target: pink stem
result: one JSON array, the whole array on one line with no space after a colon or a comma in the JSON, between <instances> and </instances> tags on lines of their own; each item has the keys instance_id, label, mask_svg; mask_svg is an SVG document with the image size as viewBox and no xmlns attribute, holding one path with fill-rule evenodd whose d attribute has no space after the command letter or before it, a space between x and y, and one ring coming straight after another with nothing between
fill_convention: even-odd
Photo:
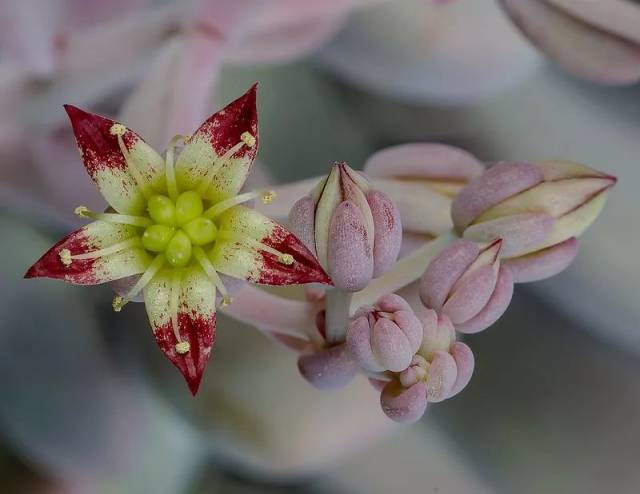
<instances>
[{"instance_id":1,"label":"pink stem","mask_svg":"<svg viewBox=\"0 0 640 494\"><path fill-rule=\"evenodd\" d=\"M315 316L319 306L310 302L287 299L270 293L246 283L234 296L233 303L221 310L226 314L241 322L251 325L264 332L272 332L310 339L315 329Z\"/></svg>"}]
</instances>

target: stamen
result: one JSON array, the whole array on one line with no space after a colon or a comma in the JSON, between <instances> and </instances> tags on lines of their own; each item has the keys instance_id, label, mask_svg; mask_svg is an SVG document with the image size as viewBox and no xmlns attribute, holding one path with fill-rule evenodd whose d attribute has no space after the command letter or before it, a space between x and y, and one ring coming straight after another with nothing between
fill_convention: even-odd
<instances>
[{"instance_id":1,"label":"stamen","mask_svg":"<svg viewBox=\"0 0 640 494\"><path fill-rule=\"evenodd\" d=\"M118 224L126 224L141 227L148 227L154 223L148 218L139 216L119 214L120 213L96 213L83 206L78 206L73 212L80 217L103 221Z\"/></svg>"},{"instance_id":2,"label":"stamen","mask_svg":"<svg viewBox=\"0 0 640 494\"><path fill-rule=\"evenodd\" d=\"M243 132L240 137L243 142L247 145L247 147L251 148L255 147L256 139L251 133L247 132Z\"/></svg>"},{"instance_id":3,"label":"stamen","mask_svg":"<svg viewBox=\"0 0 640 494\"><path fill-rule=\"evenodd\" d=\"M181 341L175 345L176 352L179 354L184 354L188 353L190 349L190 345L189 342L185 341Z\"/></svg>"},{"instance_id":4,"label":"stamen","mask_svg":"<svg viewBox=\"0 0 640 494\"><path fill-rule=\"evenodd\" d=\"M227 291L220 277L202 248L200 247L194 247L193 252L194 256L201 266L216 288L222 296L220 304L221 307L225 307L230 304L232 300Z\"/></svg>"},{"instance_id":5,"label":"stamen","mask_svg":"<svg viewBox=\"0 0 640 494\"><path fill-rule=\"evenodd\" d=\"M162 267L165 261L164 254L160 254L155 257L147 269L130 290L123 296L125 297L119 296L114 297L112 305L115 312L120 312L123 307L139 294L153 278Z\"/></svg>"},{"instance_id":6,"label":"stamen","mask_svg":"<svg viewBox=\"0 0 640 494\"><path fill-rule=\"evenodd\" d=\"M292 265L295 261L293 256L290 254L282 253L276 249L262 243L247 236L235 232L227 231L222 231L218 233L218 239L230 240L231 241L243 242L259 250L265 251L274 255L277 256L279 263L286 265Z\"/></svg>"},{"instance_id":7,"label":"stamen","mask_svg":"<svg viewBox=\"0 0 640 494\"><path fill-rule=\"evenodd\" d=\"M267 191L262 192L261 196L261 200L263 204L267 205L272 203L275 198L277 197L277 193L273 190L269 190Z\"/></svg>"},{"instance_id":8,"label":"stamen","mask_svg":"<svg viewBox=\"0 0 640 494\"><path fill-rule=\"evenodd\" d=\"M171 140L166 151L165 164L165 170L167 189L170 198L175 201L177 198L179 193L175 176L174 159L175 148L178 142L181 140L185 143L188 137L180 135L176 135Z\"/></svg>"},{"instance_id":9,"label":"stamen","mask_svg":"<svg viewBox=\"0 0 640 494\"><path fill-rule=\"evenodd\" d=\"M181 280L181 275L180 271L175 271L172 273L171 284L170 305L171 323L173 332L177 342L175 349L178 354L186 354L190 349L190 345L187 341L183 341L180 336L178 320L178 313L180 292Z\"/></svg>"},{"instance_id":10,"label":"stamen","mask_svg":"<svg viewBox=\"0 0 640 494\"><path fill-rule=\"evenodd\" d=\"M271 203L276 194L274 191L253 191L251 192L243 193L217 203L209 208L204 214L211 219L214 219L227 210L235 206L251 200L260 197L263 203L267 204Z\"/></svg>"},{"instance_id":11,"label":"stamen","mask_svg":"<svg viewBox=\"0 0 640 494\"><path fill-rule=\"evenodd\" d=\"M129 239L122 241L105 248L89 252L79 254L71 255L69 249L63 249L59 252L59 256L62 262L67 266L71 264L72 260L79 260L94 259L116 253L129 248L139 246L140 244L140 237L134 237Z\"/></svg>"},{"instance_id":12,"label":"stamen","mask_svg":"<svg viewBox=\"0 0 640 494\"><path fill-rule=\"evenodd\" d=\"M61 249L59 253L59 257L62 264L66 266L70 266L72 263L71 255L70 250L65 248L66 249Z\"/></svg>"},{"instance_id":13,"label":"stamen","mask_svg":"<svg viewBox=\"0 0 640 494\"><path fill-rule=\"evenodd\" d=\"M131 161L129 151L125 145L123 140L123 136L127 130L125 126L115 122L110 129L110 134L117 136L118 144L123 155L129 171L143 194L147 199L151 196L153 192L150 185L132 160Z\"/></svg>"},{"instance_id":14,"label":"stamen","mask_svg":"<svg viewBox=\"0 0 640 494\"><path fill-rule=\"evenodd\" d=\"M110 130L110 134L116 136L121 136L125 134L127 130L125 126L123 124L119 123L115 123L111 126Z\"/></svg>"},{"instance_id":15,"label":"stamen","mask_svg":"<svg viewBox=\"0 0 640 494\"><path fill-rule=\"evenodd\" d=\"M255 138L250 133L246 132L241 135L241 141L236 144L226 151L224 155L215 161L214 165L207 170L200 183L197 190L202 196L206 195L214 177L221 168L230 161L234 154L235 154L244 146L251 148L255 145Z\"/></svg>"}]
</instances>

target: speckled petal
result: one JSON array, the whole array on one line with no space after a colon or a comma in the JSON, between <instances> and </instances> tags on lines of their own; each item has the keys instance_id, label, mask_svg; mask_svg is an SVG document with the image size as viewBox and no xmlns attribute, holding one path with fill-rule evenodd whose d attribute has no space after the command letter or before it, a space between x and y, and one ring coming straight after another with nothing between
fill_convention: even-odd
<instances>
[{"instance_id":1,"label":"speckled petal","mask_svg":"<svg viewBox=\"0 0 640 494\"><path fill-rule=\"evenodd\" d=\"M462 323L456 324L456 330L462 333L475 333L484 330L490 326L501 317L508 307L513 294L513 280L511 270L505 266L501 266L495 288L491 297L482 310L472 318Z\"/></svg>"},{"instance_id":2,"label":"speckled petal","mask_svg":"<svg viewBox=\"0 0 640 494\"><path fill-rule=\"evenodd\" d=\"M507 266L513 274L514 283L523 283L537 281L554 276L567 268L576 257L578 250L578 242L576 238L571 238L563 242L528 255L510 259L503 260L503 265Z\"/></svg>"},{"instance_id":3,"label":"speckled petal","mask_svg":"<svg viewBox=\"0 0 640 494\"><path fill-rule=\"evenodd\" d=\"M346 343L318 351L314 353L300 357L298 361L298 368L303 377L312 385L318 389L324 390L337 389L342 387L349 383L357 373L357 365L346 348Z\"/></svg>"},{"instance_id":4,"label":"speckled petal","mask_svg":"<svg viewBox=\"0 0 640 494\"><path fill-rule=\"evenodd\" d=\"M192 394L197 393L214 342L216 326L215 300L216 289L201 269L192 268L180 273L180 280L176 287L179 291L177 321L181 341L188 343L189 349L186 353L179 353L176 349L177 340L174 331L171 314L171 302L172 290L175 286L171 278L177 274L169 270L161 271L144 289L145 304L147 312L157 344L168 359L177 367L184 377Z\"/></svg>"},{"instance_id":5,"label":"speckled petal","mask_svg":"<svg viewBox=\"0 0 640 494\"><path fill-rule=\"evenodd\" d=\"M219 271L230 276L262 284L277 285L306 284L315 282L331 284L331 281L314 256L294 235L256 210L236 205L219 216L219 238L209 254L213 266ZM281 262L275 254L262 250L255 244L232 237L225 239L224 235L225 231L259 242L280 252L292 256L294 261L291 265Z\"/></svg>"},{"instance_id":6,"label":"speckled petal","mask_svg":"<svg viewBox=\"0 0 640 494\"><path fill-rule=\"evenodd\" d=\"M144 249L135 247L126 249L122 251L93 259L75 259L68 265L63 263L61 257L61 251L68 249L70 255L84 254L111 246L120 242L136 237L138 231L132 226L95 221L73 232L58 242L41 257L25 274L25 278L43 277L59 279L75 284L86 285L91 285L103 283L123 278L143 272L151 261Z\"/></svg>"},{"instance_id":7,"label":"speckled petal","mask_svg":"<svg viewBox=\"0 0 640 494\"><path fill-rule=\"evenodd\" d=\"M366 287L373 275L373 255L363 217L358 207L349 201L344 201L338 205L333 214L329 230L328 257L328 270L335 285L338 289L351 292L360 290Z\"/></svg>"},{"instance_id":8,"label":"speckled petal","mask_svg":"<svg viewBox=\"0 0 640 494\"><path fill-rule=\"evenodd\" d=\"M481 175L473 180L457 195L452 204L451 213L456 230L460 233L479 216L486 210L508 198L522 191L530 188L543 181L543 173L538 167L531 163L517 162L501 162L492 166Z\"/></svg>"},{"instance_id":9,"label":"speckled petal","mask_svg":"<svg viewBox=\"0 0 640 494\"><path fill-rule=\"evenodd\" d=\"M374 229L374 236L373 257L374 267L373 276L378 277L390 269L397 259L400 249L402 241L402 226L399 212L392 200L381 191L371 190L366 193L366 199L369 205L373 219Z\"/></svg>"},{"instance_id":10,"label":"speckled petal","mask_svg":"<svg viewBox=\"0 0 640 494\"><path fill-rule=\"evenodd\" d=\"M395 380L386 384L381 393L380 401L383 412L393 421L406 424L415 423L424 415L427 405L426 388L424 382L419 382L408 388L403 387Z\"/></svg>"},{"instance_id":11,"label":"speckled petal","mask_svg":"<svg viewBox=\"0 0 640 494\"><path fill-rule=\"evenodd\" d=\"M176 163L176 177L180 186L184 189L191 189L197 186L208 169L212 167L231 148L242 141L241 135L247 131L256 140L251 147L244 145L231 158L223 164L219 171L214 175L211 188L207 192L210 199L216 202L236 195L244 184L258 149L258 126L256 102L257 85L254 85L243 95L207 119L187 142Z\"/></svg>"},{"instance_id":12,"label":"speckled petal","mask_svg":"<svg viewBox=\"0 0 640 494\"><path fill-rule=\"evenodd\" d=\"M137 173L141 180L153 189L158 190L164 185L164 161L161 156L143 141L137 134L112 120L95 114L89 113L70 105L65 105L85 167L107 201L117 212L131 214L139 214L143 212L146 204L139 183L134 177ZM127 161L121 150L115 130L119 128L123 132L122 139L128 154Z\"/></svg>"}]
</instances>

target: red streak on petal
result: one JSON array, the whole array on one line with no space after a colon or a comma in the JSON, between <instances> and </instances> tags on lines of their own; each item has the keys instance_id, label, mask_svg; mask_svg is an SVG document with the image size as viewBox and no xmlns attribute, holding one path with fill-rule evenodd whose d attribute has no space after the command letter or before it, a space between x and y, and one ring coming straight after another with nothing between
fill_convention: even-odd
<instances>
[{"instance_id":1,"label":"red streak on petal","mask_svg":"<svg viewBox=\"0 0 640 494\"><path fill-rule=\"evenodd\" d=\"M193 136L200 135L209 139L217 155L222 155L230 148L241 141L241 134L249 131L256 140L255 144L252 148L244 147L233 156L238 157L249 156L252 161L257 153L258 145L258 122L256 100L257 84L254 84L246 93L207 119L199 128Z\"/></svg>"},{"instance_id":2,"label":"red streak on petal","mask_svg":"<svg viewBox=\"0 0 640 494\"><path fill-rule=\"evenodd\" d=\"M202 314L179 312L178 317L178 323L182 340L190 343L190 350L184 354L178 354L174 346L178 343L176 339L170 322L160 327L156 327L154 333L157 344L165 355L181 373L186 381L192 395L196 396L209 358L211 349L215 343L216 320L216 314Z\"/></svg>"},{"instance_id":3,"label":"red streak on petal","mask_svg":"<svg viewBox=\"0 0 640 494\"><path fill-rule=\"evenodd\" d=\"M27 272L23 277L27 278L44 277L56 279L61 279L75 284L86 285L93 285L103 282L97 277L93 267L98 259L75 260L68 266L64 265L60 258L60 251L65 248L69 250L72 255L84 253L93 250L91 239L87 236L84 227L63 238L44 254Z\"/></svg>"},{"instance_id":4,"label":"red streak on petal","mask_svg":"<svg viewBox=\"0 0 640 494\"><path fill-rule=\"evenodd\" d=\"M276 249L284 254L291 254L295 260L292 265L286 265L280 262L275 255L262 251L263 265L261 273L257 283L273 285L291 285L317 282L332 285L331 280L313 255L298 238L279 225L273 229L271 235L262 239L262 243Z\"/></svg>"},{"instance_id":5,"label":"red streak on petal","mask_svg":"<svg viewBox=\"0 0 640 494\"><path fill-rule=\"evenodd\" d=\"M71 105L64 106L70 119L79 149L85 166L92 177L101 169L111 168L127 170L127 165L118 143L117 136L111 134L110 130L115 122L111 119L87 112ZM142 139L132 131L128 130L123 136L123 140L127 149L131 149L135 143Z\"/></svg>"}]
</instances>

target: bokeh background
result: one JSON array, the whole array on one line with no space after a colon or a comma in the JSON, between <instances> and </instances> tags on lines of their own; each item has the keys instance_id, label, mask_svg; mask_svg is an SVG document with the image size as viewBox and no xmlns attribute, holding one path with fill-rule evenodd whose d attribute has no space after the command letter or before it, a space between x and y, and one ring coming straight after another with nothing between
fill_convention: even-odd
<instances>
[{"instance_id":1,"label":"bokeh background","mask_svg":"<svg viewBox=\"0 0 640 494\"><path fill-rule=\"evenodd\" d=\"M0 20L0 493L361 493L418 492L447 494L520 493L640 493L640 260L640 194L640 84L611 85L584 75L562 57L549 57L537 50L493 0L296 1L256 2L242 13L242 29L224 31L239 18L229 2L4 0ZM579 257L569 269L553 279L517 288L512 305L495 327L467 339L476 356L476 372L466 391L454 399L432 406L421 422L411 427L394 426L383 419L374 392L362 378L339 392L322 393L311 388L297 373L294 355L250 327L220 316L216 347L200 394L194 400L154 344L141 304L114 315L108 286L85 289L47 280L22 280L25 269L76 221L71 210L79 203L99 208L101 199L82 169L60 106L68 102L121 118L161 148L168 120L177 126L199 112L207 114L240 94L255 81L260 81L261 148L254 181L281 183L323 174L333 160L345 160L358 169L375 150L404 141L438 141L462 147L484 160L561 158L581 161L620 178L601 217L583 238ZM205 82L206 108L175 78L180 73ZM220 21L211 37L232 41L211 47L198 41L206 17ZM640 4L627 0L603 0L613 11L624 4L626 22L640 21ZM570 36L571 49L579 51L581 39ZM622 55L610 63L628 62Z\"/></svg>"}]
</instances>

